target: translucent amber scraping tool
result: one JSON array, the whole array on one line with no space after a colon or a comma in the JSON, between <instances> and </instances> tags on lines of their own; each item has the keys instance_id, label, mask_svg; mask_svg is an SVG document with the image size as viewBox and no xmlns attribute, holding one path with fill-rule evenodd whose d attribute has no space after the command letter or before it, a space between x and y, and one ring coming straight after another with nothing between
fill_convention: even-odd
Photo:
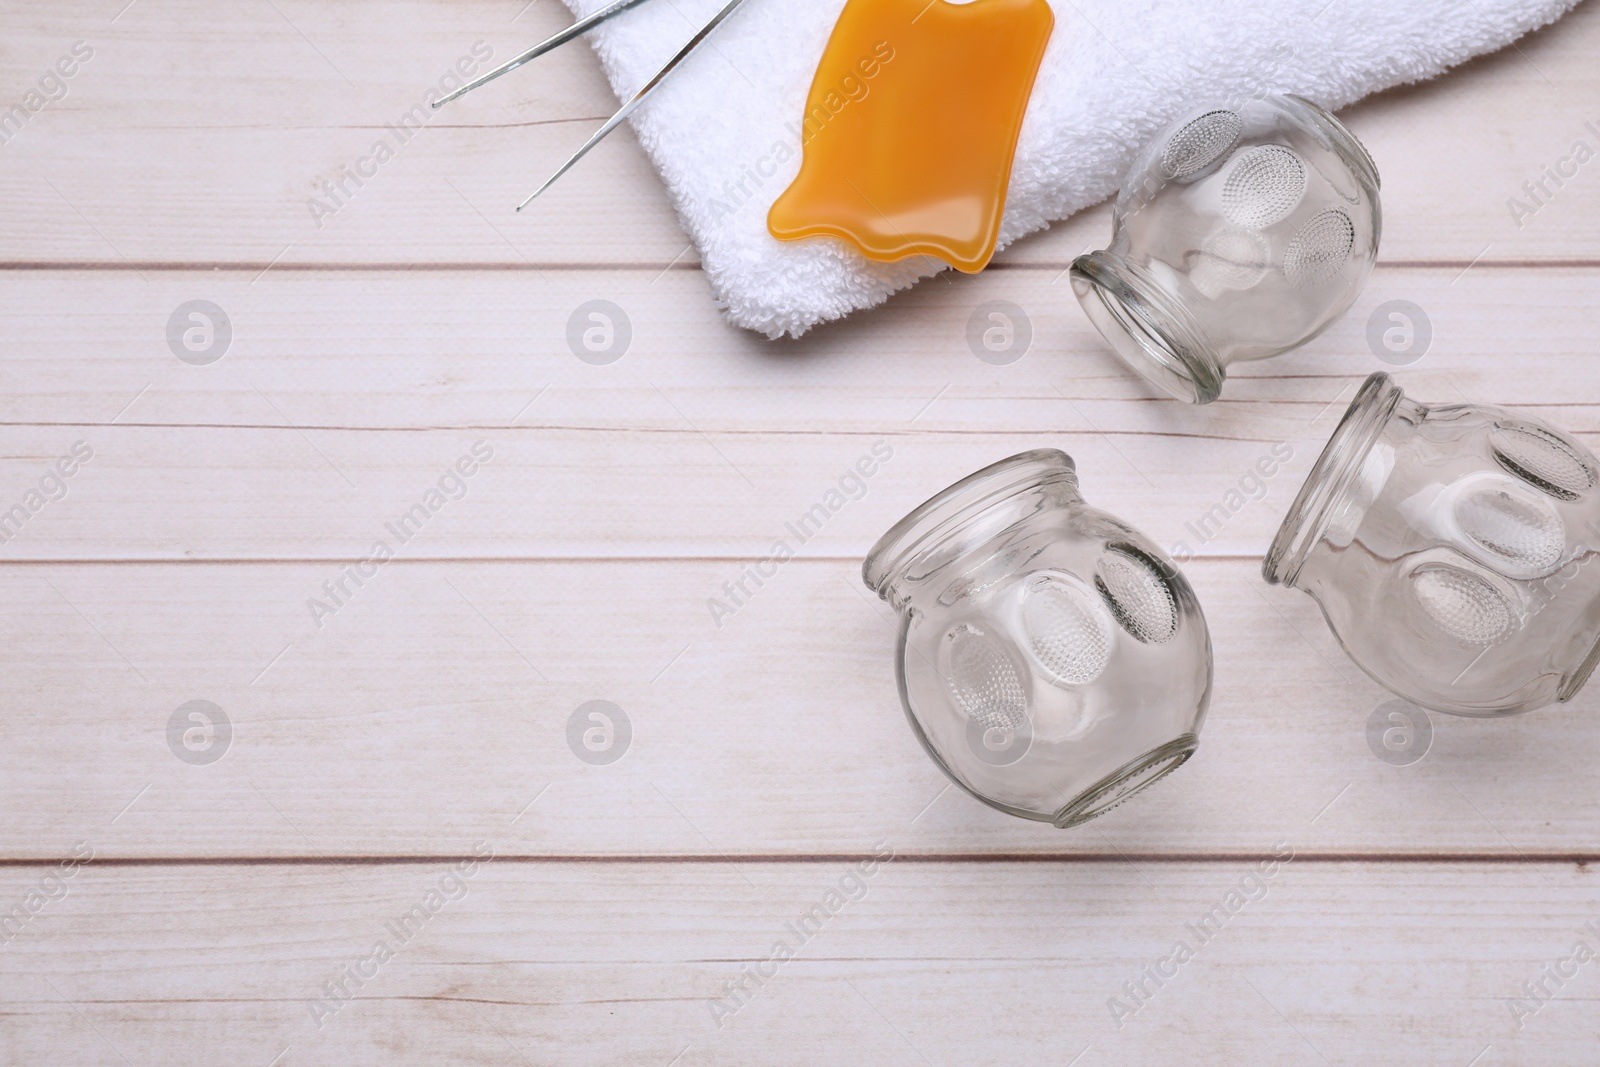
<instances>
[{"instance_id":1,"label":"translucent amber scraping tool","mask_svg":"<svg viewBox=\"0 0 1600 1067\"><path fill-rule=\"evenodd\" d=\"M978 272L989 262L996 246L1019 130L1055 18L1046 0L976 0L962 5L939 0L848 0L829 40L809 94L803 130L804 157L797 180L777 199L768 216L768 230L781 241L827 234L853 243L867 258L891 262L919 254L937 256L963 272Z\"/></svg>"}]
</instances>

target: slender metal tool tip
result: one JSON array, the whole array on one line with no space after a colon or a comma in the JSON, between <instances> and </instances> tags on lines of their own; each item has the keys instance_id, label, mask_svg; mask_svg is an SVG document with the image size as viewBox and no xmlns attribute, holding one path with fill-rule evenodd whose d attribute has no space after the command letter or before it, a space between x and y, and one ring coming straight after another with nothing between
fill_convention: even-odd
<instances>
[{"instance_id":1,"label":"slender metal tool tip","mask_svg":"<svg viewBox=\"0 0 1600 1067\"><path fill-rule=\"evenodd\" d=\"M450 92L431 104L432 109L437 110L444 105L477 88L583 34L595 26L645 1L643 0L615 0L611 4L561 30L505 63Z\"/></svg>"},{"instance_id":2,"label":"slender metal tool tip","mask_svg":"<svg viewBox=\"0 0 1600 1067\"><path fill-rule=\"evenodd\" d=\"M520 212L549 188L561 176L570 168L571 163L564 167L528 196L515 209Z\"/></svg>"},{"instance_id":3,"label":"slender metal tool tip","mask_svg":"<svg viewBox=\"0 0 1600 1067\"><path fill-rule=\"evenodd\" d=\"M746 0L728 0L724 7L707 23L647 82L604 123L574 155L570 158L541 186L516 207L519 212L577 164L586 154L626 119L692 54L706 41L722 22L743 4ZM618 0L619 3L638 2L643 0Z\"/></svg>"}]
</instances>

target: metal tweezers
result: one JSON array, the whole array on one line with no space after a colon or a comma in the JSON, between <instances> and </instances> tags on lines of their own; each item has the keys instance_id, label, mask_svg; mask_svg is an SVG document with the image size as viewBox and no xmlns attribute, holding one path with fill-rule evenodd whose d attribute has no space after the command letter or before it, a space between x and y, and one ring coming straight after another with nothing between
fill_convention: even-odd
<instances>
[{"instance_id":1,"label":"metal tweezers","mask_svg":"<svg viewBox=\"0 0 1600 1067\"><path fill-rule=\"evenodd\" d=\"M519 212L574 166L597 144L632 114L655 89L659 87L676 68L705 42L724 20L746 1L728 0L725 6L703 27L607 121L600 127L578 151L535 191L516 207ZM646 0L615 0L611 4L576 22L507 62L442 97L431 105L434 110L581 35L597 25L640 4Z\"/></svg>"}]
</instances>

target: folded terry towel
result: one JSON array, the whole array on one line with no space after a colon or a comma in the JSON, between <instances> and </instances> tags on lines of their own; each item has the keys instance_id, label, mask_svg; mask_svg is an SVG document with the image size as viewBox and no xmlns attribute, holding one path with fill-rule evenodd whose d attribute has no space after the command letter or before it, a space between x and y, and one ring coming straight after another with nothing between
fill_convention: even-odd
<instances>
[{"instance_id":1,"label":"folded terry towel","mask_svg":"<svg viewBox=\"0 0 1600 1067\"><path fill-rule=\"evenodd\" d=\"M1063 0L1018 144L999 247L1110 196L1137 149L1179 114L1198 104L1263 91L1294 92L1335 110L1377 90L1431 77L1552 21L1576 4L1572 0ZM766 211L798 172L804 106L811 79L844 0L749 0L632 118L639 139L660 173L727 317L733 323L777 338L882 302L944 266L922 258L891 264L874 263L831 237L779 243L766 232ZM618 97L631 96L725 0L657 0L617 17L590 35ZM608 0L564 0L578 17L591 13Z\"/></svg>"}]
</instances>

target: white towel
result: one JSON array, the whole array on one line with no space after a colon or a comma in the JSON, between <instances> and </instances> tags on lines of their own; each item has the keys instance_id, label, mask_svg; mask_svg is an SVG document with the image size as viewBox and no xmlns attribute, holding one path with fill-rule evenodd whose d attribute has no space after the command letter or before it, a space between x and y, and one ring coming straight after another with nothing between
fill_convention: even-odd
<instances>
[{"instance_id":1,"label":"white towel","mask_svg":"<svg viewBox=\"0 0 1600 1067\"><path fill-rule=\"evenodd\" d=\"M1295 92L1334 110L1393 85L1430 78L1478 54L1496 50L1567 12L1574 0L1059 0L1055 32L1041 68L1017 148L999 247L1110 196L1137 149L1179 114L1199 104L1262 91ZM801 120L810 81L844 0L750 0L633 115L633 128L663 179L728 321L776 338L870 307L945 266L925 257L893 264L874 263L831 237L779 243L765 229L767 209L799 170ZM655 0L610 21L589 36L619 99L631 95L723 4L724 0ZM607 0L564 0L576 16L591 13Z\"/></svg>"}]
</instances>

